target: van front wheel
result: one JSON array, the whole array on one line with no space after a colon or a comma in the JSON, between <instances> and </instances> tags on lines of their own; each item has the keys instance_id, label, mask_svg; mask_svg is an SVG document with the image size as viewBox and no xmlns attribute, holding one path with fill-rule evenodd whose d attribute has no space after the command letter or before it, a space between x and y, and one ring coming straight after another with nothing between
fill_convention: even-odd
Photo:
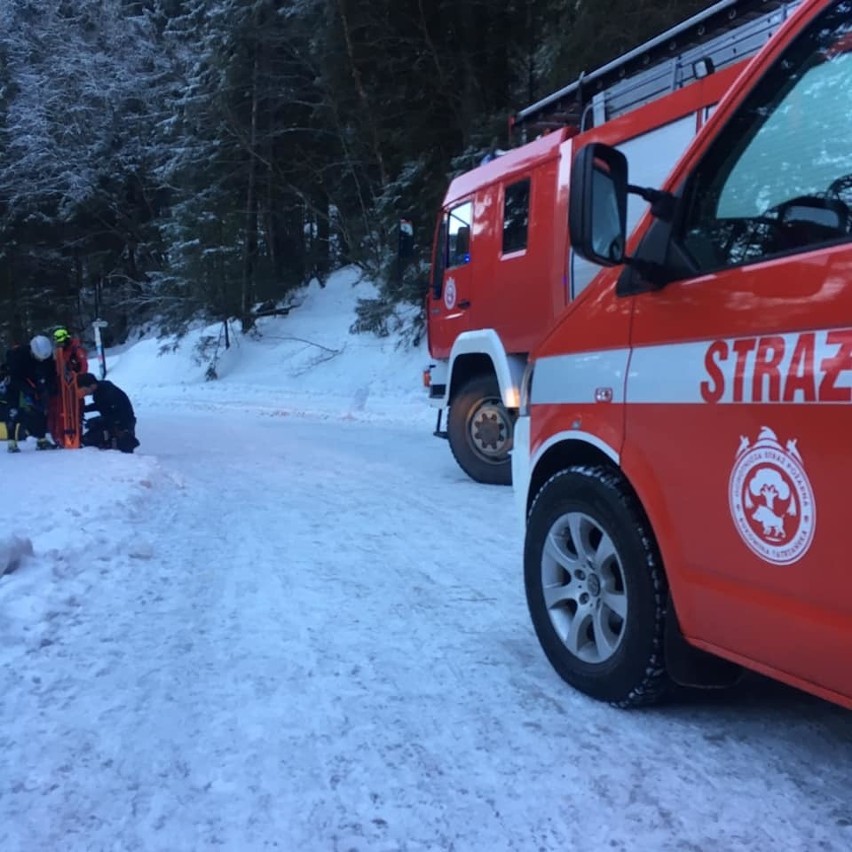
<instances>
[{"instance_id":1,"label":"van front wheel","mask_svg":"<svg viewBox=\"0 0 852 852\"><path fill-rule=\"evenodd\" d=\"M448 435L451 450L457 462L467 475L476 481L488 484L511 485L511 451L516 413L510 411L504 406L496 379L488 376L479 376L468 380L453 398L448 415Z\"/></svg>"},{"instance_id":2,"label":"van front wheel","mask_svg":"<svg viewBox=\"0 0 852 852\"><path fill-rule=\"evenodd\" d=\"M669 685L664 659L664 631L666 619L667 585L656 544L647 519L634 495L617 471L597 466L571 467L552 476L536 496L528 517L524 556L525 588L530 615L541 646L554 668L568 683L591 697L625 707L654 703L664 695Z\"/></svg>"}]
</instances>

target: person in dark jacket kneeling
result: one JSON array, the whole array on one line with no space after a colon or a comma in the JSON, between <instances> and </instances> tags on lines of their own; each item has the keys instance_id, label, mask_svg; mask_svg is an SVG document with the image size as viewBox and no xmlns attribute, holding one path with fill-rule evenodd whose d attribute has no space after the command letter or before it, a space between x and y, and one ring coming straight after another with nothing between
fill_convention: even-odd
<instances>
[{"instance_id":1,"label":"person in dark jacket kneeling","mask_svg":"<svg viewBox=\"0 0 852 852\"><path fill-rule=\"evenodd\" d=\"M87 422L87 429L80 442L85 446L92 446L104 449L117 449L125 453L132 453L139 443L135 435L136 419L132 405L126 393L108 380L98 380L92 373L82 373L77 375L77 387L81 397L92 396L93 402L84 406L83 412L98 412L99 416Z\"/></svg>"}]
</instances>

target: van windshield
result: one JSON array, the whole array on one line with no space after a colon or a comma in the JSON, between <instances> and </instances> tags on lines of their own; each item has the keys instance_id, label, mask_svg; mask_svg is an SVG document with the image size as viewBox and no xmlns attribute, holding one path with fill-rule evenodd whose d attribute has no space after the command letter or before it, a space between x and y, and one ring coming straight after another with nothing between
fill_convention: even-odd
<instances>
[{"instance_id":1,"label":"van windshield","mask_svg":"<svg viewBox=\"0 0 852 852\"><path fill-rule=\"evenodd\" d=\"M686 190L685 216L681 225L682 243L699 273L852 239L852 4L852 0L834 2L791 42L729 119L693 175Z\"/></svg>"},{"instance_id":2,"label":"van windshield","mask_svg":"<svg viewBox=\"0 0 852 852\"><path fill-rule=\"evenodd\" d=\"M852 125L852 54L844 53L833 59L820 62L805 72L798 84L789 91L756 134L731 172L722 190L718 211L720 218L752 217L798 196L814 196L825 192L840 173L845 174L852 170L852 152L849 135Z\"/></svg>"}]
</instances>

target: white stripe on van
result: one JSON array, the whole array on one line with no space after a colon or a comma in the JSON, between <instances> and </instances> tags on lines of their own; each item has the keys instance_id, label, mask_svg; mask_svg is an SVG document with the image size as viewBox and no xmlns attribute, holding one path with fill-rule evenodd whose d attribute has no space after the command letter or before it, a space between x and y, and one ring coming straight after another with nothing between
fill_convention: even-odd
<instances>
[{"instance_id":1,"label":"white stripe on van","mask_svg":"<svg viewBox=\"0 0 852 852\"><path fill-rule=\"evenodd\" d=\"M605 399L608 390L612 396L605 401L653 404L816 404L852 404L852 328L837 328L825 330L719 339L654 346L596 351L547 357L536 361L531 394L532 404L588 404Z\"/></svg>"}]
</instances>

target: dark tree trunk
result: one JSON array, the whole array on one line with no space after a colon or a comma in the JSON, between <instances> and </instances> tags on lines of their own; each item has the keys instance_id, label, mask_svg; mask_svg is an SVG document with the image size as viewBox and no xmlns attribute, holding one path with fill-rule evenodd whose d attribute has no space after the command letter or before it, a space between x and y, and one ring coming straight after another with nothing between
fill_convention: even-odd
<instances>
[{"instance_id":1,"label":"dark tree trunk","mask_svg":"<svg viewBox=\"0 0 852 852\"><path fill-rule=\"evenodd\" d=\"M248 331L254 326L254 320L252 315L255 289L255 272L258 241L258 203L256 195L258 162L256 155L257 149L258 103L258 56L255 52L252 71L251 110L248 150L248 175L246 193L245 235L241 297L241 319L243 331Z\"/></svg>"}]
</instances>

